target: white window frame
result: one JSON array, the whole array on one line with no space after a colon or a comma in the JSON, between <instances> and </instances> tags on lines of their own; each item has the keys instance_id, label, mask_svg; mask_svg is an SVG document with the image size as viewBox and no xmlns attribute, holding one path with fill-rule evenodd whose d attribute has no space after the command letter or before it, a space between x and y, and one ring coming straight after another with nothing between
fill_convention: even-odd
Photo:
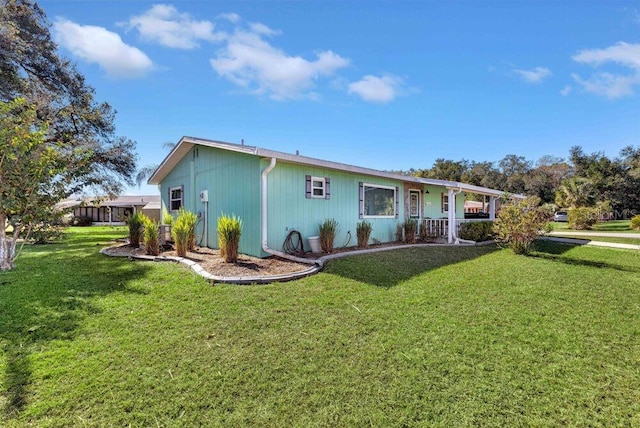
<instances>
[{"instance_id":1,"label":"white window frame","mask_svg":"<svg viewBox=\"0 0 640 428\"><path fill-rule=\"evenodd\" d=\"M442 213L448 213L449 211L449 197L448 193L444 193L444 191L441 195L441 207ZM446 206L446 210L445 208Z\"/></svg>"},{"instance_id":2,"label":"white window frame","mask_svg":"<svg viewBox=\"0 0 640 428\"><path fill-rule=\"evenodd\" d=\"M321 177L311 176L311 198L316 199L326 199L326 179L325 177ZM321 187L316 187L313 185L317 182L322 183ZM321 195L317 195L315 194L315 190L321 190Z\"/></svg>"},{"instance_id":3,"label":"white window frame","mask_svg":"<svg viewBox=\"0 0 640 428\"><path fill-rule=\"evenodd\" d=\"M178 186L174 187L169 188L169 211L173 212L178 211L180 207L184 206L184 191L182 186ZM180 198L173 198L173 193L175 190L180 191ZM173 202L175 201L180 201L180 205L177 209L173 209Z\"/></svg>"},{"instance_id":4,"label":"white window frame","mask_svg":"<svg viewBox=\"0 0 640 428\"><path fill-rule=\"evenodd\" d=\"M397 210L398 194L396 187L376 184L367 183L363 183L362 190L363 193L361 211L363 214L362 218L396 218L397 214ZM365 209L365 197L367 188L385 189L392 190L394 198L393 203L393 214L389 215L367 215Z\"/></svg>"}]
</instances>

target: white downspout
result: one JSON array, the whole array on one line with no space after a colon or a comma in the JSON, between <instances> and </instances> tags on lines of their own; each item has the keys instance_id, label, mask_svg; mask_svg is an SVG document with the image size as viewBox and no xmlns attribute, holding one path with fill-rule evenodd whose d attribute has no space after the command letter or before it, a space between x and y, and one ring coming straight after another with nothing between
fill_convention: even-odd
<instances>
[{"instance_id":1,"label":"white downspout","mask_svg":"<svg viewBox=\"0 0 640 428\"><path fill-rule=\"evenodd\" d=\"M474 243L474 241L466 240L462 239L457 236L457 225L455 216L456 212L456 196L462 192L461 188L454 189L450 188L448 193L449 205L449 229L448 240L449 244Z\"/></svg>"},{"instance_id":2,"label":"white downspout","mask_svg":"<svg viewBox=\"0 0 640 428\"><path fill-rule=\"evenodd\" d=\"M496 203L497 197L495 196L490 196L489 211L489 220L493 221L495 220L496 208Z\"/></svg>"},{"instance_id":3,"label":"white downspout","mask_svg":"<svg viewBox=\"0 0 640 428\"><path fill-rule=\"evenodd\" d=\"M272 157L268 166L262 171L261 178L261 236L262 250L267 253L298 262L308 264L315 264L317 261L297 257L278 251L272 249L268 247L268 209L267 175L273 170L276 165L276 158Z\"/></svg>"}]
</instances>

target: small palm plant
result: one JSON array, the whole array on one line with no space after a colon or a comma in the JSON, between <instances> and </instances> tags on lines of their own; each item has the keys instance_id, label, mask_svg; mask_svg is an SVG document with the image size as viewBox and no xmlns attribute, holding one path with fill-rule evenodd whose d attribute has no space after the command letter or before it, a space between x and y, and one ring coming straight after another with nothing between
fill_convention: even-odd
<instances>
[{"instance_id":1,"label":"small palm plant","mask_svg":"<svg viewBox=\"0 0 640 428\"><path fill-rule=\"evenodd\" d=\"M409 244L411 244L415 243L415 237L417 229L417 221L414 219L407 219L403 225L405 242Z\"/></svg>"},{"instance_id":2,"label":"small palm plant","mask_svg":"<svg viewBox=\"0 0 640 428\"><path fill-rule=\"evenodd\" d=\"M172 236L176 246L176 251L179 257L186 257L187 250L193 250L195 247L195 227L197 220L197 216L196 214L181 208L177 217L173 223L172 230Z\"/></svg>"},{"instance_id":3,"label":"small palm plant","mask_svg":"<svg viewBox=\"0 0 640 428\"><path fill-rule=\"evenodd\" d=\"M172 224L174 219L173 218L172 214L165 208L162 212L162 224L169 225L171 225Z\"/></svg>"},{"instance_id":4,"label":"small palm plant","mask_svg":"<svg viewBox=\"0 0 640 428\"><path fill-rule=\"evenodd\" d=\"M179 211L178 218L182 217L183 221L188 229L187 246L187 250L191 251L195 249L195 229L198 219L197 214L184 209L182 206Z\"/></svg>"},{"instance_id":5,"label":"small palm plant","mask_svg":"<svg viewBox=\"0 0 640 428\"><path fill-rule=\"evenodd\" d=\"M238 258L239 243L242 232L242 228L243 224L241 219L235 215L229 216L223 214L218 219L217 224L218 242L221 255L226 263L236 263Z\"/></svg>"},{"instance_id":6,"label":"small palm plant","mask_svg":"<svg viewBox=\"0 0 640 428\"><path fill-rule=\"evenodd\" d=\"M357 246L360 248L366 248L368 245L369 238L372 231L372 226L370 222L364 220L357 223L356 229L357 241Z\"/></svg>"},{"instance_id":7,"label":"small palm plant","mask_svg":"<svg viewBox=\"0 0 640 428\"><path fill-rule=\"evenodd\" d=\"M332 219L327 219L319 225L319 229L320 245L323 251L328 254L333 252L334 248L334 241L337 234L339 230L338 223L335 219L331 218Z\"/></svg>"},{"instance_id":8,"label":"small palm plant","mask_svg":"<svg viewBox=\"0 0 640 428\"><path fill-rule=\"evenodd\" d=\"M129 245L134 248L138 248L140 244L140 240L144 225L144 215L140 211L125 217L125 221L128 227L129 233Z\"/></svg>"},{"instance_id":9,"label":"small palm plant","mask_svg":"<svg viewBox=\"0 0 640 428\"><path fill-rule=\"evenodd\" d=\"M146 252L146 254L155 256L159 255L159 226L157 222L153 219L149 218L148 216L144 216L143 220L144 226L143 238Z\"/></svg>"}]
</instances>

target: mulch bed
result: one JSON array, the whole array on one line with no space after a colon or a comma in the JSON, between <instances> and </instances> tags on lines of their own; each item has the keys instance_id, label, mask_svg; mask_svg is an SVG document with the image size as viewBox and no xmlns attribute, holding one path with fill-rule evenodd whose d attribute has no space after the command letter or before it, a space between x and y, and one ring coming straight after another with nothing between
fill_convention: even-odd
<instances>
[{"instance_id":1,"label":"mulch bed","mask_svg":"<svg viewBox=\"0 0 640 428\"><path fill-rule=\"evenodd\" d=\"M277 257L271 257L262 259L240 254L236 263L225 263L218 250L200 247L196 247L195 251L189 251L186 258L198 264L207 272L213 275L228 277L256 277L278 275L299 272L308 269L310 265L291 261ZM132 248L126 244L107 248L106 253L114 255L144 255L145 251L143 247L137 248ZM161 252L161 256L170 256L177 257L175 250Z\"/></svg>"}]
</instances>

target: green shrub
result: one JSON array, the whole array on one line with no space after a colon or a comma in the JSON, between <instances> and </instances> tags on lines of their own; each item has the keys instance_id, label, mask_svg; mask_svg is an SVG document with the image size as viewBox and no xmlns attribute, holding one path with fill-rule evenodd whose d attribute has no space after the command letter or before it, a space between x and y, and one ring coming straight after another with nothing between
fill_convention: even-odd
<instances>
[{"instance_id":1,"label":"green shrub","mask_svg":"<svg viewBox=\"0 0 640 428\"><path fill-rule=\"evenodd\" d=\"M430 233L426 225L422 225L424 226L420 228L419 233L419 237L422 242L425 242L432 243L437 241L438 236L435 234Z\"/></svg>"},{"instance_id":2,"label":"green shrub","mask_svg":"<svg viewBox=\"0 0 640 428\"><path fill-rule=\"evenodd\" d=\"M162 218L162 224L167 225L172 225L174 219L173 218L172 214L164 208L163 207L162 215L161 220Z\"/></svg>"},{"instance_id":3,"label":"green shrub","mask_svg":"<svg viewBox=\"0 0 640 428\"><path fill-rule=\"evenodd\" d=\"M513 202L503 205L493 225L493 230L498 240L510 248L517 254L527 254L530 250L531 245L535 239L548 230L551 213L546 209L539 206L540 199L536 197L530 197L523 201Z\"/></svg>"},{"instance_id":4,"label":"green shrub","mask_svg":"<svg viewBox=\"0 0 640 428\"><path fill-rule=\"evenodd\" d=\"M159 227L158 223L154 220L145 215L143 219L144 226L143 239L145 247L146 254L155 256L159 255Z\"/></svg>"},{"instance_id":5,"label":"green shrub","mask_svg":"<svg viewBox=\"0 0 640 428\"><path fill-rule=\"evenodd\" d=\"M580 230L591 229L593 225L597 224L598 218L598 210L595 208L581 207L583 208L573 208L568 211L568 227L571 229Z\"/></svg>"},{"instance_id":6,"label":"green shrub","mask_svg":"<svg viewBox=\"0 0 640 428\"><path fill-rule=\"evenodd\" d=\"M637 215L633 217L630 222L630 228L634 230L640 230L640 215Z\"/></svg>"},{"instance_id":7,"label":"green shrub","mask_svg":"<svg viewBox=\"0 0 640 428\"><path fill-rule=\"evenodd\" d=\"M223 215L217 219L217 224L218 242L221 255L226 263L236 263L238 258L240 240L242 231L243 223L241 219L235 215L229 216Z\"/></svg>"},{"instance_id":8,"label":"green shrub","mask_svg":"<svg viewBox=\"0 0 640 428\"><path fill-rule=\"evenodd\" d=\"M193 250L195 247L195 226L197 222L197 216L196 214L186 210L181 207L179 213L172 226L172 237L175 243L178 256L185 257L188 250Z\"/></svg>"},{"instance_id":9,"label":"green shrub","mask_svg":"<svg viewBox=\"0 0 640 428\"><path fill-rule=\"evenodd\" d=\"M328 219L319 225L319 230L320 244L323 252L328 253L332 253L334 249L334 241L337 234L339 230L339 226L337 220L333 219Z\"/></svg>"},{"instance_id":10,"label":"green shrub","mask_svg":"<svg viewBox=\"0 0 640 428\"><path fill-rule=\"evenodd\" d=\"M41 223L33 226L28 235L26 239L34 244L43 244L50 243L57 240L61 239L64 233L64 227L60 225L51 224L45 223Z\"/></svg>"},{"instance_id":11,"label":"green shrub","mask_svg":"<svg viewBox=\"0 0 640 428\"><path fill-rule=\"evenodd\" d=\"M143 230L144 224L144 215L139 212L134 213L125 217L125 223L127 224L129 232L129 245L134 248L138 248L140 244L141 235Z\"/></svg>"},{"instance_id":12,"label":"green shrub","mask_svg":"<svg viewBox=\"0 0 640 428\"><path fill-rule=\"evenodd\" d=\"M80 226L82 227L87 226L91 226L93 222L91 217L85 216L75 216L70 220L70 225L75 226Z\"/></svg>"},{"instance_id":13,"label":"green shrub","mask_svg":"<svg viewBox=\"0 0 640 428\"><path fill-rule=\"evenodd\" d=\"M459 237L463 239L468 240L479 242L487 241L493 239L493 221L479 221L477 222L465 222L460 225L460 230Z\"/></svg>"},{"instance_id":14,"label":"green shrub","mask_svg":"<svg viewBox=\"0 0 640 428\"><path fill-rule=\"evenodd\" d=\"M368 245L369 238L372 231L372 226L370 222L364 220L357 223L356 229L357 241L357 246L360 248L366 248Z\"/></svg>"},{"instance_id":15,"label":"green shrub","mask_svg":"<svg viewBox=\"0 0 640 428\"><path fill-rule=\"evenodd\" d=\"M413 219L408 219L404 222L403 226L405 242L409 244L415 243L415 237L417 230L417 220Z\"/></svg>"}]
</instances>

